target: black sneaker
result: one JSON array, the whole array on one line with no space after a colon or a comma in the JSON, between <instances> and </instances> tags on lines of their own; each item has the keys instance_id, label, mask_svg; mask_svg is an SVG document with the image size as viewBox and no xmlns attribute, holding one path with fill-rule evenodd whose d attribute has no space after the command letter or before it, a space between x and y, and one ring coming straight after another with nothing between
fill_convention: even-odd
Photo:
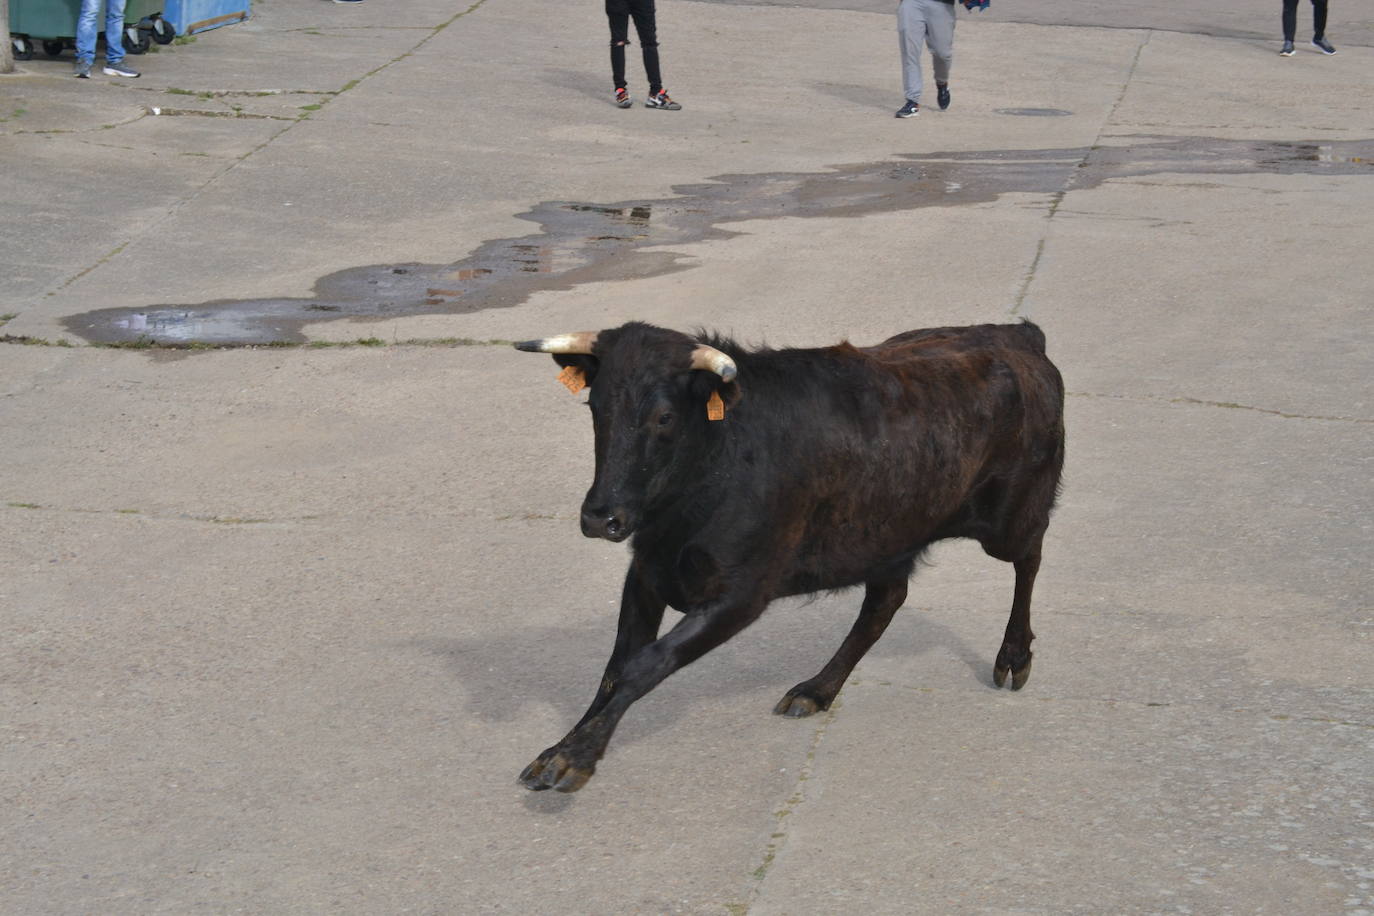
<instances>
[{"instance_id":1,"label":"black sneaker","mask_svg":"<svg viewBox=\"0 0 1374 916\"><path fill-rule=\"evenodd\" d=\"M632 99L625 88L616 89L614 101L618 108L630 108L632 104Z\"/></svg>"},{"instance_id":2,"label":"black sneaker","mask_svg":"<svg viewBox=\"0 0 1374 916\"><path fill-rule=\"evenodd\" d=\"M646 98L645 107L654 108L665 110L680 110L682 106L670 98L665 90L661 89L658 93L652 94Z\"/></svg>"},{"instance_id":3,"label":"black sneaker","mask_svg":"<svg viewBox=\"0 0 1374 916\"><path fill-rule=\"evenodd\" d=\"M1293 56L1295 52L1294 45L1292 41L1285 40L1279 55L1287 58Z\"/></svg>"},{"instance_id":4,"label":"black sneaker","mask_svg":"<svg viewBox=\"0 0 1374 916\"><path fill-rule=\"evenodd\" d=\"M1311 43L1323 53L1327 55L1332 55L1336 53L1336 49L1328 40L1323 37L1314 37Z\"/></svg>"},{"instance_id":5,"label":"black sneaker","mask_svg":"<svg viewBox=\"0 0 1374 916\"><path fill-rule=\"evenodd\" d=\"M937 101L939 109L943 111L948 109L951 101L951 98L947 83L946 85L937 84Z\"/></svg>"},{"instance_id":6,"label":"black sneaker","mask_svg":"<svg viewBox=\"0 0 1374 916\"><path fill-rule=\"evenodd\" d=\"M904 106L895 113L895 117L900 118L907 118L914 117L919 115L919 103L912 100L907 100Z\"/></svg>"}]
</instances>

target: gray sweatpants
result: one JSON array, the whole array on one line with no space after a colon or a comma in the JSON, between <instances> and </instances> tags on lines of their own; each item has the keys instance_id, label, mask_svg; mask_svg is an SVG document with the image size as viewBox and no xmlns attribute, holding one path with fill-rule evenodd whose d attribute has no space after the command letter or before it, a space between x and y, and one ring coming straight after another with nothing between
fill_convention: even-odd
<instances>
[{"instance_id":1,"label":"gray sweatpants","mask_svg":"<svg viewBox=\"0 0 1374 916\"><path fill-rule=\"evenodd\" d=\"M919 102L923 89L923 81L921 65L921 48L923 43L929 46L932 55L935 81L943 83L948 81L953 55L953 41L955 25L955 5L935 0L900 0L897 11L905 99Z\"/></svg>"}]
</instances>

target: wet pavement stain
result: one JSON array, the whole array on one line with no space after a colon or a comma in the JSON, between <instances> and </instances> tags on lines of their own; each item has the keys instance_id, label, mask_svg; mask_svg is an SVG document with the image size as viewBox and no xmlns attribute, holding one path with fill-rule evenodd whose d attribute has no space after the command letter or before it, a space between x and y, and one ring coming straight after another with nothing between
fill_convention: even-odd
<instances>
[{"instance_id":1,"label":"wet pavement stain","mask_svg":"<svg viewBox=\"0 0 1374 916\"><path fill-rule=\"evenodd\" d=\"M1130 145L1077 148L907 154L891 161L839 166L827 172L723 175L701 184L675 186L672 199L607 203L543 202L518 217L539 224L540 230L525 236L488 241L462 260L447 264L385 264L346 269L319 279L313 297L227 300L136 309L110 308L74 316L63 322L68 331L92 342L231 345L305 341L305 326L336 319L373 320L435 314L460 314L518 305L536 291L569 289L581 283L649 277L692 267L672 251L643 250L734 236L722 224L753 219L829 217L841 218L938 206L959 206L989 202L1006 193L1058 193L1095 187L1108 180L1162 174L1251 174L1374 175L1374 140L1315 142L1265 142L1153 137L1113 139Z\"/></svg>"}]
</instances>

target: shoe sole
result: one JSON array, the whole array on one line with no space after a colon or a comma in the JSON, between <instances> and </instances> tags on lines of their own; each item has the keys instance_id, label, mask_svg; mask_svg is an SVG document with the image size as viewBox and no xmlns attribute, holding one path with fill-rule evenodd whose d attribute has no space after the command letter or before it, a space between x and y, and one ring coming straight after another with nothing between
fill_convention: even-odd
<instances>
[{"instance_id":1,"label":"shoe sole","mask_svg":"<svg viewBox=\"0 0 1374 916\"><path fill-rule=\"evenodd\" d=\"M894 116L900 119L907 119L918 116L920 112L912 112L910 113L898 113Z\"/></svg>"},{"instance_id":2,"label":"shoe sole","mask_svg":"<svg viewBox=\"0 0 1374 916\"><path fill-rule=\"evenodd\" d=\"M1314 48L1318 49L1322 53L1329 56L1338 53L1334 49L1329 51L1314 42L1312 44Z\"/></svg>"},{"instance_id":3,"label":"shoe sole","mask_svg":"<svg viewBox=\"0 0 1374 916\"><path fill-rule=\"evenodd\" d=\"M627 109L632 107L632 100L627 99L627 100L615 102L616 107L623 109Z\"/></svg>"},{"instance_id":4,"label":"shoe sole","mask_svg":"<svg viewBox=\"0 0 1374 916\"><path fill-rule=\"evenodd\" d=\"M1278 56L1285 57L1291 57L1295 55L1295 51L1280 51Z\"/></svg>"},{"instance_id":5,"label":"shoe sole","mask_svg":"<svg viewBox=\"0 0 1374 916\"><path fill-rule=\"evenodd\" d=\"M129 78L138 78L141 74L116 71L105 67L101 72L105 75Z\"/></svg>"}]
</instances>

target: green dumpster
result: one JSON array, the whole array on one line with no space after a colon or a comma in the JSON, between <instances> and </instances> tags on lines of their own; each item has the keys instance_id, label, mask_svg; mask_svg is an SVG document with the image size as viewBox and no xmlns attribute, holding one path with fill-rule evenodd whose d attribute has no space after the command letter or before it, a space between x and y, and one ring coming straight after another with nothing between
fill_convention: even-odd
<instances>
[{"instance_id":1,"label":"green dumpster","mask_svg":"<svg viewBox=\"0 0 1374 916\"><path fill-rule=\"evenodd\" d=\"M77 20L80 13L81 0L9 0L9 29L16 59L30 60L39 44L50 57L58 57L66 47L73 47ZM163 0L126 0L123 46L128 53L140 54L147 51L153 40L163 44L171 42L175 36L174 28L161 16ZM101 39L104 33L104 6L102 2L98 20Z\"/></svg>"}]
</instances>

